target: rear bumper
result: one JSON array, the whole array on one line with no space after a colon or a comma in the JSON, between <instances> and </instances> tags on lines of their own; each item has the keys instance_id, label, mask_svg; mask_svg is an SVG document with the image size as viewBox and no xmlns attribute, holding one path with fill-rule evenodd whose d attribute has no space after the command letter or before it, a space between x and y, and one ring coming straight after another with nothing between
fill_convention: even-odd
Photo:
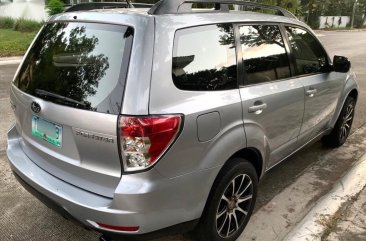
<instances>
[{"instance_id":1,"label":"rear bumper","mask_svg":"<svg viewBox=\"0 0 366 241\"><path fill-rule=\"evenodd\" d=\"M153 169L148 172L123 176L115 191L113 198L104 197L84 190L55 177L38 166L27 157L20 146L21 139L14 127L8 132L8 145L7 154L12 170L26 188L48 206L65 216L76 220L85 226L103 233L137 235L149 233L175 225L198 219L201 215L212 184L220 168L216 168L208 170L192 173L178 177L169 179L164 178ZM139 230L135 232L112 231L101 227L96 223L102 223L117 226L140 226Z\"/></svg>"}]
</instances>

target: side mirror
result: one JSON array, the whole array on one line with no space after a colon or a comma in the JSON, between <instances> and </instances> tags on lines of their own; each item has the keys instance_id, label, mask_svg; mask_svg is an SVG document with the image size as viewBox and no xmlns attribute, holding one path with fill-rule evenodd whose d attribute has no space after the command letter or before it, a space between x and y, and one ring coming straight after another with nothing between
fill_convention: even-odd
<instances>
[{"instance_id":1,"label":"side mirror","mask_svg":"<svg viewBox=\"0 0 366 241\"><path fill-rule=\"evenodd\" d=\"M341 56L334 56L333 63L335 73L336 72L346 73L350 70L351 66L351 62L348 59L348 58Z\"/></svg>"}]
</instances>

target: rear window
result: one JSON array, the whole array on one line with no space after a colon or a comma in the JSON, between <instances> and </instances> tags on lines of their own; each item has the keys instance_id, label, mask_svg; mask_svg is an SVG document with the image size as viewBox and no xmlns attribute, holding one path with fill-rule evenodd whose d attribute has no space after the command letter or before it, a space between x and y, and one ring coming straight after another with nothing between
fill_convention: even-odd
<instances>
[{"instance_id":1,"label":"rear window","mask_svg":"<svg viewBox=\"0 0 366 241\"><path fill-rule=\"evenodd\" d=\"M31 95L59 104L102 113L119 114L121 107L123 94L128 67L134 31L131 27L124 26L92 23L60 22L46 25L32 47L13 83L21 90Z\"/></svg>"}]
</instances>

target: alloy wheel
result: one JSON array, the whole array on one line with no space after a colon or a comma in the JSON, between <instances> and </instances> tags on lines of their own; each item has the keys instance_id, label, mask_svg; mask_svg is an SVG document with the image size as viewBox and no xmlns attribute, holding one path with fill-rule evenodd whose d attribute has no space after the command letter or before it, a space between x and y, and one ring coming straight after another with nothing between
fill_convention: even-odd
<instances>
[{"instance_id":1,"label":"alloy wheel","mask_svg":"<svg viewBox=\"0 0 366 241\"><path fill-rule=\"evenodd\" d=\"M354 107L352 103L348 105L344 116L343 118L343 122L341 126L340 137L341 140L345 139L348 135L350 131L352 125L353 117Z\"/></svg>"},{"instance_id":2,"label":"alloy wheel","mask_svg":"<svg viewBox=\"0 0 366 241\"><path fill-rule=\"evenodd\" d=\"M237 176L229 183L224 192L219 202L216 214L216 226L218 235L223 238L227 238L234 234L241 226L244 222L248 215L250 208L253 196L253 183L250 177L246 174L242 174Z\"/></svg>"}]
</instances>

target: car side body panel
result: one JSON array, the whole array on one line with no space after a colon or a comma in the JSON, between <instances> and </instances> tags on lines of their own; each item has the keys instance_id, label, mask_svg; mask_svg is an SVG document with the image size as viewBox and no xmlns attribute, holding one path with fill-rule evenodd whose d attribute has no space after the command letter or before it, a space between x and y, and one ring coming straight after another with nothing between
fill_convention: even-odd
<instances>
[{"instance_id":1,"label":"car side body panel","mask_svg":"<svg viewBox=\"0 0 366 241\"><path fill-rule=\"evenodd\" d=\"M175 14L152 16L140 10L104 9L84 12L71 12L51 17L49 22L68 21L77 21L127 25L134 28L135 32L123 102L119 114L137 116L175 114L181 114L183 118L181 131L178 137L154 166L143 172L127 173L120 167L113 172L113 185L108 184L105 192L98 193L86 188L90 184L78 185L57 177L39 166L24 152L19 134L20 128L13 127L8 134L8 145L7 154L13 171L28 184L61 207L83 224L103 232L110 231L103 228L96 223L103 223L116 226L139 226L139 230L131 235L144 234L201 217L214 182L223 167L233 155L247 148L254 149L262 156L257 161L263 161L261 176L268 170L309 141L310 136L299 141L304 110L305 89L298 77L256 86L249 86L220 91L187 91L178 89L173 83L172 74L172 65L174 37L177 30L191 27L225 23L238 24L263 23L290 24L309 29L305 24L297 20L284 17L245 12L234 12ZM96 116L104 121L95 123L91 120L88 124L94 132L110 119L109 133L114 139L113 152L115 163L119 164L118 115L106 118L104 114L77 111L71 122L88 115L92 120ZM358 87L352 74L348 74L342 85L343 90L336 101L334 88L331 93L334 100L330 103L332 110L327 113L327 123L322 127L325 131L333 127L348 94ZM264 95L268 108L261 115L249 114L248 109L256 100L262 100ZM13 89L12 100L14 105L22 103L16 99L27 98L28 102L31 98ZM92 153L96 153L100 145L94 143ZM343 75L338 73L330 74L341 79ZM102 165L97 165L96 169L104 171ZM82 149L87 152L87 144ZM75 176L79 171L73 169ZM125 233L115 231L116 235Z\"/></svg>"},{"instance_id":2,"label":"car side body panel","mask_svg":"<svg viewBox=\"0 0 366 241\"><path fill-rule=\"evenodd\" d=\"M358 85L356 81L355 74L352 72L348 72L350 73L347 73L345 77L344 76L342 91L333 115L329 123L329 128L333 128L335 125L339 116L343 106L345 102L347 97L349 96L352 91L357 91L358 94Z\"/></svg>"},{"instance_id":3,"label":"car side body panel","mask_svg":"<svg viewBox=\"0 0 366 241\"><path fill-rule=\"evenodd\" d=\"M306 136L304 139L305 141L313 138L328 128L328 124L335 113L335 110L341 96L341 90L344 84L343 81L346 75L346 74L331 72L322 74L300 77L298 80L304 85L305 91L305 112L300 134ZM312 90L317 92L314 94L309 94Z\"/></svg>"},{"instance_id":4,"label":"car side body panel","mask_svg":"<svg viewBox=\"0 0 366 241\"><path fill-rule=\"evenodd\" d=\"M259 148L256 144L260 138L259 145L268 149L265 153L264 159L267 160L266 167L272 166L297 148L297 138L299 134L303 117L304 109L304 93L302 84L295 79L286 80L245 87L240 88L242 98L244 123L247 136L247 143L248 147L252 147ZM260 113L249 113L249 108L255 105L259 100L268 106ZM252 138L258 135L262 136L259 138Z\"/></svg>"}]
</instances>

